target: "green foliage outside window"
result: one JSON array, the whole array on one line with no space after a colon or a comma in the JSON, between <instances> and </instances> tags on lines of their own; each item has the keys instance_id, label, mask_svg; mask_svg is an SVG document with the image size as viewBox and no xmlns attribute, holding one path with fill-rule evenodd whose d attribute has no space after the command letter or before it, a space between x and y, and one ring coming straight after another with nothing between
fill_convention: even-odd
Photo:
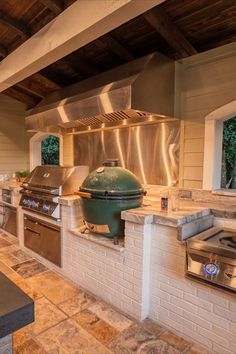
<instances>
[{"instance_id":1,"label":"green foliage outside window","mask_svg":"<svg viewBox=\"0 0 236 354\"><path fill-rule=\"evenodd\" d=\"M41 152L42 150L42 165L59 165L59 138L54 136L48 136L47 138L42 141Z\"/></svg>"},{"instance_id":2,"label":"green foliage outside window","mask_svg":"<svg viewBox=\"0 0 236 354\"><path fill-rule=\"evenodd\" d=\"M236 117L235 117L225 122L224 121L223 138L223 148L222 171L222 180L221 187L223 188L227 188L236 189Z\"/></svg>"}]
</instances>

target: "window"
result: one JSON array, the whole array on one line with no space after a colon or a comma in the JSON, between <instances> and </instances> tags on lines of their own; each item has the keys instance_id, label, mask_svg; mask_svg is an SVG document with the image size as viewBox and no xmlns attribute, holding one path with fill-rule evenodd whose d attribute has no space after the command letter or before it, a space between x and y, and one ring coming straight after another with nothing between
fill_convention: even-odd
<instances>
[{"instance_id":1,"label":"window","mask_svg":"<svg viewBox=\"0 0 236 354\"><path fill-rule=\"evenodd\" d=\"M236 116L223 123L223 139L222 156L221 177L221 188L236 189Z\"/></svg>"},{"instance_id":2,"label":"window","mask_svg":"<svg viewBox=\"0 0 236 354\"><path fill-rule=\"evenodd\" d=\"M215 190L228 188L229 190L236 189L236 179L235 175L236 171L235 161L236 141L236 99L220 107L208 114L205 118L205 129L204 152L203 184L203 189L210 190Z\"/></svg>"},{"instance_id":3,"label":"window","mask_svg":"<svg viewBox=\"0 0 236 354\"><path fill-rule=\"evenodd\" d=\"M51 135L42 140L41 145L41 153L42 165L59 165L59 138Z\"/></svg>"}]
</instances>

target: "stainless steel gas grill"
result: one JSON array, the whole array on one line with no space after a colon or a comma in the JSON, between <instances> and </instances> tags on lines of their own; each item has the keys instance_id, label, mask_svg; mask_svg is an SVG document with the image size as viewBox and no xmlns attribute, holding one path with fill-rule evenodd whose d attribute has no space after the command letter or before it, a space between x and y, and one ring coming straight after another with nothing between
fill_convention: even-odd
<instances>
[{"instance_id":1,"label":"stainless steel gas grill","mask_svg":"<svg viewBox=\"0 0 236 354\"><path fill-rule=\"evenodd\" d=\"M36 167L27 178L22 185L23 189L21 190L22 196L19 204L25 209L44 215L57 220L61 218L59 199L61 196L70 195L77 191L85 178L88 174L89 170L88 166L60 167L62 166L49 166L45 165Z\"/></svg>"},{"instance_id":2,"label":"stainless steel gas grill","mask_svg":"<svg viewBox=\"0 0 236 354\"><path fill-rule=\"evenodd\" d=\"M208 282L216 286L223 287L236 293L236 231L229 230L217 227L213 227L193 237L187 241L187 257L186 272L187 276L195 277L202 281Z\"/></svg>"}]
</instances>

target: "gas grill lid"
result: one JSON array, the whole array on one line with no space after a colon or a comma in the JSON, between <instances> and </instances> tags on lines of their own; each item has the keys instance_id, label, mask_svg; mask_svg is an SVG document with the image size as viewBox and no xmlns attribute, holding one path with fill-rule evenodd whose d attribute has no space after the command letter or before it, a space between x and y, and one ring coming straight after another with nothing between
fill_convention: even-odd
<instances>
[{"instance_id":1,"label":"gas grill lid","mask_svg":"<svg viewBox=\"0 0 236 354\"><path fill-rule=\"evenodd\" d=\"M37 166L24 181L23 186L26 189L30 189L34 190L38 192L54 194L65 195L72 194L76 192L84 179L88 175L89 171L88 166L79 166L67 167L44 165L46 166Z\"/></svg>"}]
</instances>

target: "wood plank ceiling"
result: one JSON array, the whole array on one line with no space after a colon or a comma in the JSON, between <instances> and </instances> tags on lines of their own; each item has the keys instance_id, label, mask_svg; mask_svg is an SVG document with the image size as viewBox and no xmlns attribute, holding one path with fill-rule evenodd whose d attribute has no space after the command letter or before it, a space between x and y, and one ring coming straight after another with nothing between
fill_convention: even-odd
<instances>
[{"instance_id":1,"label":"wood plank ceiling","mask_svg":"<svg viewBox=\"0 0 236 354\"><path fill-rule=\"evenodd\" d=\"M236 0L166 0L165 2L140 16L139 16L63 58L17 84L7 89L4 93L24 103L29 107L35 106L39 101L50 93L61 88L95 75L99 73L152 52L158 51L174 59L179 59L232 42L236 41ZM76 0L0 0L0 60L5 57L74 2Z\"/></svg>"}]
</instances>

